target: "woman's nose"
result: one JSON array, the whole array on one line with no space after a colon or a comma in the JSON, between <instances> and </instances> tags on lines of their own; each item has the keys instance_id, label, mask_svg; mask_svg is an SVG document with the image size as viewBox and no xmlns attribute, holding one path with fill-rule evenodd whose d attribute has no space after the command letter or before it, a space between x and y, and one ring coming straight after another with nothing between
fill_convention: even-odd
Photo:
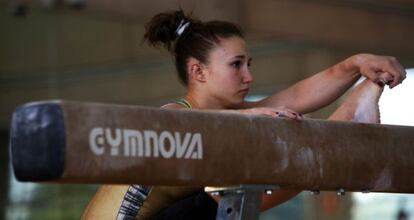
<instances>
[{"instance_id":1,"label":"woman's nose","mask_svg":"<svg viewBox=\"0 0 414 220\"><path fill-rule=\"evenodd\" d=\"M244 74L243 77L243 83L251 83L253 81L253 77L249 69L247 69Z\"/></svg>"}]
</instances>

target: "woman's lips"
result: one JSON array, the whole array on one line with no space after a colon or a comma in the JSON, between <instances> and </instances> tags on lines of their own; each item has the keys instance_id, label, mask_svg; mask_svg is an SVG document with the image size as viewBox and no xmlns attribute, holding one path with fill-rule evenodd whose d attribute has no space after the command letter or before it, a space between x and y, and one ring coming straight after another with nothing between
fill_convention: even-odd
<instances>
[{"instance_id":1,"label":"woman's lips","mask_svg":"<svg viewBox=\"0 0 414 220\"><path fill-rule=\"evenodd\" d=\"M245 88L247 89L243 89L238 92L242 93L248 93L249 92L249 88Z\"/></svg>"}]
</instances>

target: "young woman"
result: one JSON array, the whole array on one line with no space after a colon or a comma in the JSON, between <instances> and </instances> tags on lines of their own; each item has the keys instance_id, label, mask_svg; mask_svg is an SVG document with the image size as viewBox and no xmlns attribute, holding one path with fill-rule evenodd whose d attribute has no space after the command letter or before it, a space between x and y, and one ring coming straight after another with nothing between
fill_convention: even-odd
<instances>
[{"instance_id":1,"label":"young woman","mask_svg":"<svg viewBox=\"0 0 414 220\"><path fill-rule=\"evenodd\" d=\"M347 120L374 123L378 122L378 108L377 103L383 86L387 84L392 88L403 81L406 74L403 68L395 58L368 54L361 54L355 55L327 69L297 83L282 91L274 94L258 102L248 102L244 100L249 91L253 78L250 68L252 59L247 51L241 30L234 24L221 21L202 22L187 16L181 11L175 11L157 15L148 23L145 38L151 45L164 47L175 57L175 63L180 80L188 89L186 97L173 103L166 104L161 108L172 109L196 109L212 111L221 111L245 114L265 115L271 117L286 117L296 120L301 119L303 114L317 110L333 102L354 84L362 75L368 78L356 88L351 95L329 119L333 120ZM123 186L102 186L98 191L86 210L83 217L90 219L215 219L218 198L213 198L206 194L202 188L156 187L135 185ZM280 190L272 195L263 197L262 210L268 209L285 201L296 195L299 191Z\"/></svg>"}]
</instances>

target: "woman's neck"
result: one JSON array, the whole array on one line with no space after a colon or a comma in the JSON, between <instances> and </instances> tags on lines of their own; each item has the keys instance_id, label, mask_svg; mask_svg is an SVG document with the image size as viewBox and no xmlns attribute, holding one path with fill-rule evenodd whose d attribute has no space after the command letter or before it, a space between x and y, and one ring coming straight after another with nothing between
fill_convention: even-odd
<instances>
[{"instance_id":1,"label":"woman's neck","mask_svg":"<svg viewBox=\"0 0 414 220\"><path fill-rule=\"evenodd\" d=\"M185 98L191 105L194 109L224 109L226 108L220 101L215 99L212 95L199 92L195 91L196 90L189 89L187 94Z\"/></svg>"}]
</instances>

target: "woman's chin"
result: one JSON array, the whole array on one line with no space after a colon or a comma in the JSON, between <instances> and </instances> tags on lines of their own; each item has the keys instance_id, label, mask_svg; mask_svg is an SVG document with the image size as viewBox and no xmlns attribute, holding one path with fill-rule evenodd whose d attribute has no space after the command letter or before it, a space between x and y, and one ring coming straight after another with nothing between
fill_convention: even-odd
<instances>
[{"instance_id":1,"label":"woman's chin","mask_svg":"<svg viewBox=\"0 0 414 220\"><path fill-rule=\"evenodd\" d=\"M233 100L231 104L231 107L232 109L237 108L243 104L244 102L244 95L242 98Z\"/></svg>"}]
</instances>

